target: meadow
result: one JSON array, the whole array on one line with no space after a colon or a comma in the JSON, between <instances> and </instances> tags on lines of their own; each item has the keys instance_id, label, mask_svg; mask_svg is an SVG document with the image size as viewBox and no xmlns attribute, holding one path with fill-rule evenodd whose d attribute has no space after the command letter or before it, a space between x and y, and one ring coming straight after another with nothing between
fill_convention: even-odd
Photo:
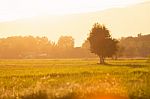
<instances>
[{"instance_id":1,"label":"meadow","mask_svg":"<svg viewBox=\"0 0 150 99\"><path fill-rule=\"evenodd\" d=\"M103 65L97 64L99 59L13 59L7 60L0 60L0 99L107 99L150 99L150 65L149 61L145 60L122 59L118 60L105 60L109 64Z\"/></svg>"}]
</instances>

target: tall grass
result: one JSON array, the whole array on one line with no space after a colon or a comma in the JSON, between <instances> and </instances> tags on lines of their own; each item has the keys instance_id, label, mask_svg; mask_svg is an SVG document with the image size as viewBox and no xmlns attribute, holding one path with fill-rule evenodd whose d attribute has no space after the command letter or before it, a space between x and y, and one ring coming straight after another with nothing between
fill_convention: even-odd
<instances>
[{"instance_id":1,"label":"tall grass","mask_svg":"<svg viewBox=\"0 0 150 99\"><path fill-rule=\"evenodd\" d=\"M0 98L3 99L95 99L112 97L112 99L150 99L150 64L145 60L117 60L115 61L111 60L107 60L108 65L97 65L97 59L79 59L49 60L36 59L34 60L0 60Z\"/></svg>"}]
</instances>

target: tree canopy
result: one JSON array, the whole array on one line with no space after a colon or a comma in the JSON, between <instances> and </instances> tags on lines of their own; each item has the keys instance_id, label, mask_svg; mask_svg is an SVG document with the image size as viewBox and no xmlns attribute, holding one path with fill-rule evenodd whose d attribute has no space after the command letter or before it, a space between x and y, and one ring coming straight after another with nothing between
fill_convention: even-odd
<instances>
[{"instance_id":1,"label":"tree canopy","mask_svg":"<svg viewBox=\"0 0 150 99\"><path fill-rule=\"evenodd\" d=\"M58 47L66 49L71 48L75 47L74 46L74 39L70 36L61 36L58 41Z\"/></svg>"},{"instance_id":2,"label":"tree canopy","mask_svg":"<svg viewBox=\"0 0 150 99\"><path fill-rule=\"evenodd\" d=\"M90 49L92 53L94 53L99 56L100 60L100 63L103 64L105 63L104 60L106 57L110 57L114 55L116 53L117 49L117 40L113 39L112 38L109 32L109 31L105 26L98 23L96 23L95 25L94 23L92 30L91 28L90 34L88 38L88 39L90 43Z\"/></svg>"}]
</instances>

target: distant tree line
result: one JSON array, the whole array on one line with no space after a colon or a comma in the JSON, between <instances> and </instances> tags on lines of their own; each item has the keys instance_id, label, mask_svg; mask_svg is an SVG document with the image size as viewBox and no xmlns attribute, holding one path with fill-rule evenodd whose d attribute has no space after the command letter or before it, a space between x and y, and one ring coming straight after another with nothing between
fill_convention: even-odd
<instances>
[{"instance_id":1,"label":"distant tree line","mask_svg":"<svg viewBox=\"0 0 150 99\"><path fill-rule=\"evenodd\" d=\"M127 57L131 58L136 57L148 57L150 54L150 34L148 35L144 35L138 34L138 36L136 37L124 37L120 39L118 44L119 46L118 56L121 57Z\"/></svg>"},{"instance_id":2,"label":"distant tree line","mask_svg":"<svg viewBox=\"0 0 150 99\"><path fill-rule=\"evenodd\" d=\"M47 39L49 38L45 37L41 37L25 36L26 37L18 36L14 36L6 38L1 38L0 41L0 58L6 58L4 59L11 58L96 58L97 56L91 53L90 52L90 46L89 39L85 40L81 47L74 47L74 39L70 36L61 36L58 41L59 42L55 43ZM129 58L142 57L148 57L150 54L150 35L138 35L138 37L124 37L119 40L118 45L118 50L116 54L117 57L125 57Z\"/></svg>"},{"instance_id":3,"label":"distant tree line","mask_svg":"<svg viewBox=\"0 0 150 99\"><path fill-rule=\"evenodd\" d=\"M79 47L74 47L74 39L70 36L61 36L58 41L59 42L55 43L51 41L49 41L47 37L42 37L24 36L26 37L20 36L13 36L11 37L5 38L1 38L0 41L0 58L5 58L3 59L12 58L82 58L95 57L95 55L91 54L89 51L89 50Z\"/></svg>"}]
</instances>

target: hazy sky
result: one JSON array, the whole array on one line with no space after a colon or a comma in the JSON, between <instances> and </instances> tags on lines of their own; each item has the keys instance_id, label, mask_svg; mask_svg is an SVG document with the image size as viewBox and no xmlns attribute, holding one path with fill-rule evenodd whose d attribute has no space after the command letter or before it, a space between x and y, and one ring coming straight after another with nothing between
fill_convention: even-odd
<instances>
[{"instance_id":1,"label":"hazy sky","mask_svg":"<svg viewBox=\"0 0 150 99\"><path fill-rule=\"evenodd\" d=\"M8 21L17 19L30 17L34 16L38 16L51 14L56 15L61 15L74 13L89 12L94 11L101 10L114 7L122 7L127 5L134 4L140 2L145 1L147 0L0 0L0 22L3 21Z\"/></svg>"},{"instance_id":2,"label":"hazy sky","mask_svg":"<svg viewBox=\"0 0 150 99\"><path fill-rule=\"evenodd\" d=\"M111 8L118 7L126 7L126 6L142 2L149 1L150 1L150 0L0 0L0 22L3 24L0 24L0 37L4 37L20 35L47 36L50 40L57 41L58 39L61 35L68 35L73 36L74 39L75 37L75 42L76 46L80 46L81 44L86 38L93 23L97 21L103 22L103 20L99 19L98 16L89 19L86 17L75 17L75 18L79 19L74 21L74 18L70 19L69 20L66 14L89 12L98 11ZM141 32L150 33L146 31L150 28L147 28L150 25L146 25L146 29L141 30L135 32L135 30L137 30L137 27L133 27L136 29L126 29L126 26L122 27L124 28L119 28L120 30L119 32L118 28L120 26L121 18L117 25L117 23L112 21L117 17L113 17L109 18L107 17L110 23L104 22L109 28L115 37L124 36L128 36L130 32L135 33ZM37 23L38 20L34 22L35 18L31 18L33 22L25 24L18 23L14 23L8 22L14 20L28 18L33 17L36 16L48 16L48 19L44 19L47 21L43 21L43 25L39 23ZM49 19L53 16L49 16L52 15L56 17L55 15L61 19L56 18L62 22L53 22L53 19ZM136 25L143 23L144 24L148 24L147 21L142 21L142 22L139 20ZM128 34L123 35L124 32ZM133 18L135 18L140 15L138 15ZM133 23L132 19L130 23ZM147 13L143 15L148 15ZM128 31L124 31L126 30L130 30ZM65 20L62 19L67 19ZM116 25L117 27L115 28ZM122 33L120 34L117 33Z\"/></svg>"}]
</instances>

